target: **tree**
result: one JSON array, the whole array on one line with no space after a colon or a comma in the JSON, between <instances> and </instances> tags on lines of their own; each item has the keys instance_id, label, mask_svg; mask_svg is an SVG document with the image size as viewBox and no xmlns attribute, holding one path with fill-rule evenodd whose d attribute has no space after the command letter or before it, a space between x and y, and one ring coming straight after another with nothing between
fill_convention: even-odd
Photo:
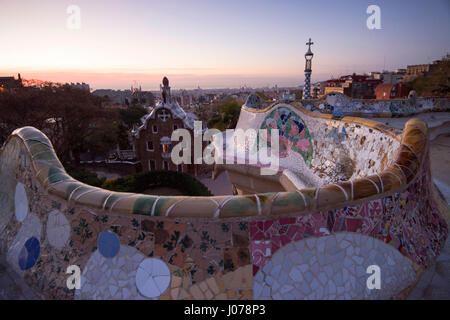
<instances>
[{"instance_id":1,"label":"tree","mask_svg":"<svg viewBox=\"0 0 450 320\"><path fill-rule=\"evenodd\" d=\"M442 60L435 65L431 71L423 76L420 76L415 79L409 84L412 89L416 91L419 96L433 96L450 97L450 60Z\"/></svg>"},{"instance_id":2,"label":"tree","mask_svg":"<svg viewBox=\"0 0 450 320\"><path fill-rule=\"evenodd\" d=\"M215 115L209 120L207 124L209 128L215 128L222 131L226 129L232 129L236 127L239 117L241 108L240 104L237 100L229 99L213 107L213 110L219 110L219 114Z\"/></svg>"},{"instance_id":3,"label":"tree","mask_svg":"<svg viewBox=\"0 0 450 320\"><path fill-rule=\"evenodd\" d=\"M102 107L104 98L93 95L88 91L71 87L67 85L46 85L41 88L33 87L26 87L11 91L1 91L0 96L0 112L2 116L0 120L1 133L0 142L5 141L14 129L25 126L32 126L44 132L50 139L59 158L64 162L71 161L76 167L79 163L79 155L89 146L99 147L100 142L102 151L109 147L117 137L114 133L116 129L111 129L120 122L116 111Z\"/></svg>"},{"instance_id":4,"label":"tree","mask_svg":"<svg viewBox=\"0 0 450 320\"><path fill-rule=\"evenodd\" d=\"M238 101L234 100L228 100L222 105L220 109L222 116L223 121L227 129L234 128L236 127L239 118L241 106Z\"/></svg>"},{"instance_id":5,"label":"tree","mask_svg":"<svg viewBox=\"0 0 450 320\"><path fill-rule=\"evenodd\" d=\"M134 124L139 124L142 117L147 114L147 112L145 108L137 104L135 104L123 109L119 109L120 118L124 123L127 127L128 129L132 129Z\"/></svg>"}]
</instances>

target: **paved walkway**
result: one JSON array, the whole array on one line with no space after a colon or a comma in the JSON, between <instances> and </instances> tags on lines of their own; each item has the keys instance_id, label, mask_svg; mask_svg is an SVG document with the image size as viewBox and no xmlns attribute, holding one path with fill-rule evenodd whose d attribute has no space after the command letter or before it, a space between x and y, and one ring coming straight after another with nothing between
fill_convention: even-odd
<instances>
[{"instance_id":1,"label":"paved walkway","mask_svg":"<svg viewBox=\"0 0 450 320\"><path fill-rule=\"evenodd\" d=\"M231 195L233 194L232 189L232 185L230 181L226 172L222 172L220 176L218 176L214 181L212 178L208 177L200 178L200 180L211 192L214 196L227 195Z\"/></svg>"},{"instance_id":2,"label":"paved walkway","mask_svg":"<svg viewBox=\"0 0 450 320\"><path fill-rule=\"evenodd\" d=\"M448 237L445 246L436 261L422 276L418 283L407 298L409 300L450 300L450 241Z\"/></svg>"},{"instance_id":3,"label":"paved walkway","mask_svg":"<svg viewBox=\"0 0 450 320\"><path fill-rule=\"evenodd\" d=\"M446 199L448 205L450 206L450 133L446 133L439 136L431 142L430 151L431 169L433 180L435 184ZM450 132L450 124L448 129Z\"/></svg>"},{"instance_id":4,"label":"paved walkway","mask_svg":"<svg viewBox=\"0 0 450 320\"><path fill-rule=\"evenodd\" d=\"M416 115L410 117L392 118L369 118L369 119L380 122L384 124L392 127L396 129L403 130L405 124L409 119L413 118L417 118L427 123L427 124L430 129L442 126L445 123L450 121L450 112L431 112L429 113L424 113Z\"/></svg>"}]
</instances>

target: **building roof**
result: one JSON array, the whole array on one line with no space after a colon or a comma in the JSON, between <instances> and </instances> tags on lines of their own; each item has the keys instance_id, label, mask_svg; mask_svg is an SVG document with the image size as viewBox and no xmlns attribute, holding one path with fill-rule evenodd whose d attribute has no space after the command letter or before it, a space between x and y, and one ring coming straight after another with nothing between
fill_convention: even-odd
<instances>
[{"instance_id":1,"label":"building roof","mask_svg":"<svg viewBox=\"0 0 450 320\"><path fill-rule=\"evenodd\" d=\"M397 84L393 84L381 83L383 84L379 84L375 89L375 94L377 98L385 98L383 97L389 98L391 94L391 92L395 89L393 88L397 88Z\"/></svg>"},{"instance_id":2,"label":"building roof","mask_svg":"<svg viewBox=\"0 0 450 320\"><path fill-rule=\"evenodd\" d=\"M181 108L177 101L174 98L173 101L166 103L161 102L157 104L149 114L145 115L142 119L143 124L131 133L139 139L139 134L141 130L147 128L147 124L149 119L155 119L157 111L161 109L166 109L170 111L174 119L178 119L182 120L185 127L189 129L194 130L194 121L198 119L196 115L191 113L187 113L183 108Z\"/></svg>"},{"instance_id":3,"label":"building roof","mask_svg":"<svg viewBox=\"0 0 450 320\"><path fill-rule=\"evenodd\" d=\"M392 84L382 83L383 84L379 84L375 89L376 92L389 92L393 89L392 88L396 86L396 84Z\"/></svg>"}]
</instances>

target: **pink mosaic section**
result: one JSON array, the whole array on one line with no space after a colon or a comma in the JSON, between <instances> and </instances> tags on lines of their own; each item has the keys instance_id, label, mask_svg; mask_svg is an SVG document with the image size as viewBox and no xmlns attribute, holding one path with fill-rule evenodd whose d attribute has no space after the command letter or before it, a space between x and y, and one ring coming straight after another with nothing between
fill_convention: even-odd
<instances>
[{"instance_id":1,"label":"pink mosaic section","mask_svg":"<svg viewBox=\"0 0 450 320\"><path fill-rule=\"evenodd\" d=\"M290 243L310 237L317 237L331 234L327 227L328 212L320 212L304 216L298 217L283 218L274 220L262 221L256 221L250 222L250 236L252 243L252 259L254 267L253 270L254 274L268 262L271 256L281 248ZM261 257L261 249L264 247L265 252L270 252L270 256L267 256Z\"/></svg>"},{"instance_id":2,"label":"pink mosaic section","mask_svg":"<svg viewBox=\"0 0 450 320\"><path fill-rule=\"evenodd\" d=\"M254 269L254 274L271 259L267 256L261 257L261 247L263 242L266 248L270 247L271 256L281 248L292 242L311 237L319 237L341 232L353 232L371 236L393 246L405 256L424 268L428 267L434 257L438 256L441 248L448 234L448 226L440 214L429 187L431 183L428 161L426 159L421 171L416 180L403 192L355 206L350 206L326 212L320 212L300 217L284 218L274 220L250 223L250 237L252 241L252 254Z\"/></svg>"}]
</instances>

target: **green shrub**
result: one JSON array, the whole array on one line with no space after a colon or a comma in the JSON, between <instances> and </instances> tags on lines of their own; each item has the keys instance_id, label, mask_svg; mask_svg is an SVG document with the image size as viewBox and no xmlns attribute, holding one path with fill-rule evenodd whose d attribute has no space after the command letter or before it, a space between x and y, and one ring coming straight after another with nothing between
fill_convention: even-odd
<instances>
[{"instance_id":1,"label":"green shrub","mask_svg":"<svg viewBox=\"0 0 450 320\"><path fill-rule=\"evenodd\" d=\"M78 167L74 167L69 164L67 164L64 166L67 173L75 179L79 181L92 186L99 187L105 182L106 178L107 177L103 177L99 178L95 173L84 168Z\"/></svg>"},{"instance_id":2,"label":"green shrub","mask_svg":"<svg viewBox=\"0 0 450 320\"><path fill-rule=\"evenodd\" d=\"M101 186L102 188L113 191L122 192L142 193L150 188L159 187L170 187L179 190L183 195L190 196L210 196L212 195L208 188L198 180L186 173L173 171L159 170L161 171L148 171L113 179L106 180Z\"/></svg>"}]
</instances>

